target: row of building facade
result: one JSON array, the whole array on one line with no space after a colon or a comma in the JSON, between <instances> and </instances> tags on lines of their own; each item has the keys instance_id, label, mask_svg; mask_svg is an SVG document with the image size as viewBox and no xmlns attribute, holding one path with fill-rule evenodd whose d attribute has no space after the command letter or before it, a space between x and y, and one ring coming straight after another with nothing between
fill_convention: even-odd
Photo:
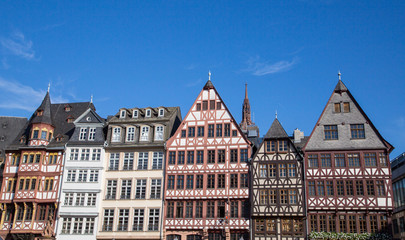
<instances>
[{"instance_id":1,"label":"row of building facade","mask_svg":"<svg viewBox=\"0 0 405 240\"><path fill-rule=\"evenodd\" d=\"M98 115L92 102L52 104L48 93L31 118L20 127L14 139L5 149L0 200L0 236L4 239L144 239L187 240L307 239L310 232L334 232L363 233L390 232L391 216L394 208L389 153L394 149L380 134L338 76L339 80L309 137L297 129L289 136L276 116L264 137L260 138L259 129L250 119L250 105L246 89L241 122L235 120L209 79L183 119L179 107L121 108L116 114L105 119Z\"/></svg>"}]
</instances>

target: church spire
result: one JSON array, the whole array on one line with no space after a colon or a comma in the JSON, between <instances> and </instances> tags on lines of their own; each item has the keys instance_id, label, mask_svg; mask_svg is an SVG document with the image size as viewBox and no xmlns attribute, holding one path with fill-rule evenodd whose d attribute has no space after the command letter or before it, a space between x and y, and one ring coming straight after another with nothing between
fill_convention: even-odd
<instances>
[{"instance_id":1,"label":"church spire","mask_svg":"<svg viewBox=\"0 0 405 240\"><path fill-rule=\"evenodd\" d=\"M251 119L250 103L249 102L248 96L247 83L245 83L245 97L242 108L242 121L240 124L242 130L247 130L247 127L254 124Z\"/></svg>"}]
</instances>

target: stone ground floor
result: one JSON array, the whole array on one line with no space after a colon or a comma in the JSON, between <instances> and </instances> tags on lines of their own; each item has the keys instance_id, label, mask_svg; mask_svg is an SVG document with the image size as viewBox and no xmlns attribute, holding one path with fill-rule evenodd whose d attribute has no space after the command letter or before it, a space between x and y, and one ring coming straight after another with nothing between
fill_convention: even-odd
<instances>
[{"instance_id":1,"label":"stone ground floor","mask_svg":"<svg viewBox=\"0 0 405 240\"><path fill-rule=\"evenodd\" d=\"M306 225L304 216L297 216L293 217L289 216L274 216L270 217L260 216L252 216L252 239L257 240L302 240L306 239Z\"/></svg>"},{"instance_id":2,"label":"stone ground floor","mask_svg":"<svg viewBox=\"0 0 405 240\"><path fill-rule=\"evenodd\" d=\"M193 229L188 229L165 229L163 235L163 240L250 240L250 234L248 229L241 229L219 228L213 228Z\"/></svg>"}]
</instances>

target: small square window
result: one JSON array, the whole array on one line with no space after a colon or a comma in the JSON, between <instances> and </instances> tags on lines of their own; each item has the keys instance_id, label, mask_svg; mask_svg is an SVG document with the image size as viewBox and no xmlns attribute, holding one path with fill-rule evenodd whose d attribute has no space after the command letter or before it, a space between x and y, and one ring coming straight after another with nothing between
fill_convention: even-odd
<instances>
[{"instance_id":1,"label":"small square window","mask_svg":"<svg viewBox=\"0 0 405 240\"><path fill-rule=\"evenodd\" d=\"M364 139L365 137L365 133L364 124L352 124L350 125L351 133L351 138L354 139Z\"/></svg>"},{"instance_id":2,"label":"small square window","mask_svg":"<svg viewBox=\"0 0 405 240\"><path fill-rule=\"evenodd\" d=\"M325 125L324 128L324 132L325 140L337 140L338 138L338 130L337 125Z\"/></svg>"},{"instance_id":3,"label":"small square window","mask_svg":"<svg viewBox=\"0 0 405 240\"><path fill-rule=\"evenodd\" d=\"M235 137L237 136L237 130L232 130L232 136Z\"/></svg>"}]
</instances>

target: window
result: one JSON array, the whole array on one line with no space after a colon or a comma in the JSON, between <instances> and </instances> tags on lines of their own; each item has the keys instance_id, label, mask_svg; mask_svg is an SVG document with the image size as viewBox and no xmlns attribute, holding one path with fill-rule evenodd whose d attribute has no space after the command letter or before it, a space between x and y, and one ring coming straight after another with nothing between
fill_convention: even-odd
<instances>
[{"instance_id":1,"label":"window","mask_svg":"<svg viewBox=\"0 0 405 240\"><path fill-rule=\"evenodd\" d=\"M193 216L193 202L186 202L186 211L185 218L192 218Z\"/></svg>"},{"instance_id":2,"label":"window","mask_svg":"<svg viewBox=\"0 0 405 240\"><path fill-rule=\"evenodd\" d=\"M119 209L119 217L118 222L117 231L126 231L128 230L129 214L129 209Z\"/></svg>"},{"instance_id":3,"label":"window","mask_svg":"<svg viewBox=\"0 0 405 240\"><path fill-rule=\"evenodd\" d=\"M109 170L118 170L119 162L119 153L111 153L110 155L109 166Z\"/></svg>"},{"instance_id":4,"label":"window","mask_svg":"<svg viewBox=\"0 0 405 240\"><path fill-rule=\"evenodd\" d=\"M321 154L321 167L324 168L328 168L332 167L331 159L331 155L329 154Z\"/></svg>"},{"instance_id":5,"label":"window","mask_svg":"<svg viewBox=\"0 0 405 240\"><path fill-rule=\"evenodd\" d=\"M159 229L159 209L150 209L149 212L149 225L148 230L151 231L158 231Z\"/></svg>"},{"instance_id":6,"label":"window","mask_svg":"<svg viewBox=\"0 0 405 240\"><path fill-rule=\"evenodd\" d=\"M33 137L34 139L38 139L39 134L39 130L34 130L33 133Z\"/></svg>"},{"instance_id":7,"label":"window","mask_svg":"<svg viewBox=\"0 0 405 240\"><path fill-rule=\"evenodd\" d=\"M130 179L126 179L128 180L122 180L121 191L121 195L120 199L130 199L131 197L132 180Z\"/></svg>"},{"instance_id":8,"label":"window","mask_svg":"<svg viewBox=\"0 0 405 240\"><path fill-rule=\"evenodd\" d=\"M74 194L72 193L65 193L64 205L68 206L72 206L73 204L73 200Z\"/></svg>"},{"instance_id":9,"label":"window","mask_svg":"<svg viewBox=\"0 0 405 240\"><path fill-rule=\"evenodd\" d=\"M173 175L169 175L168 178L167 189L174 189L175 176Z\"/></svg>"},{"instance_id":10,"label":"window","mask_svg":"<svg viewBox=\"0 0 405 240\"><path fill-rule=\"evenodd\" d=\"M133 118L138 118L139 114L139 111L137 110L133 110Z\"/></svg>"},{"instance_id":11,"label":"window","mask_svg":"<svg viewBox=\"0 0 405 240\"><path fill-rule=\"evenodd\" d=\"M145 199L146 193L146 179L138 179L137 182L136 189L136 193L135 198L138 199Z\"/></svg>"},{"instance_id":12,"label":"window","mask_svg":"<svg viewBox=\"0 0 405 240\"><path fill-rule=\"evenodd\" d=\"M217 218L225 218L225 203L226 202L221 201L217 202Z\"/></svg>"},{"instance_id":13,"label":"window","mask_svg":"<svg viewBox=\"0 0 405 240\"><path fill-rule=\"evenodd\" d=\"M87 180L87 170L78 170L78 176L77 181L80 182L86 182Z\"/></svg>"},{"instance_id":14,"label":"window","mask_svg":"<svg viewBox=\"0 0 405 240\"><path fill-rule=\"evenodd\" d=\"M83 193L77 193L76 196L75 206L84 206L85 200L85 195L87 194Z\"/></svg>"},{"instance_id":15,"label":"window","mask_svg":"<svg viewBox=\"0 0 405 240\"><path fill-rule=\"evenodd\" d=\"M238 188L238 174L231 174L230 177L230 187L233 188Z\"/></svg>"},{"instance_id":16,"label":"window","mask_svg":"<svg viewBox=\"0 0 405 240\"><path fill-rule=\"evenodd\" d=\"M160 199L161 193L161 179L152 179L151 182L151 193L150 198L153 199Z\"/></svg>"},{"instance_id":17,"label":"window","mask_svg":"<svg viewBox=\"0 0 405 240\"><path fill-rule=\"evenodd\" d=\"M279 194L280 198L280 203L283 204L287 204L288 202L288 197L287 199L288 193L287 195L287 190L281 190L279 191L280 195Z\"/></svg>"},{"instance_id":18,"label":"window","mask_svg":"<svg viewBox=\"0 0 405 240\"><path fill-rule=\"evenodd\" d=\"M131 142L135 141L135 127L128 127L127 129L127 133L126 140L127 142Z\"/></svg>"},{"instance_id":19,"label":"window","mask_svg":"<svg viewBox=\"0 0 405 240\"><path fill-rule=\"evenodd\" d=\"M120 118L125 118L126 114L126 111L125 110L121 110L120 113Z\"/></svg>"},{"instance_id":20,"label":"window","mask_svg":"<svg viewBox=\"0 0 405 240\"><path fill-rule=\"evenodd\" d=\"M101 149L93 149L92 154L92 159L90 160L96 161L100 161L101 159Z\"/></svg>"},{"instance_id":21,"label":"window","mask_svg":"<svg viewBox=\"0 0 405 240\"><path fill-rule=\"evenodd\" d=\"M177 202L176 205L176 218L183 218L183 202Z\"/></svg>"},{"instance_id":22,"label":"window","mask_svg":"<svg viewBox=\"0 0 405 240\"><path fill-rule=\"evenodd\" d=\"M71 225L72 221L72 218L68 218L64 217L62 221L62 232L60 233L65 234L70 234Z\"/></svg>"},{"instance_id":23,"label":"window","mask_svg":"<svg viewBox=\"0 0 405 240\"><path fill-rule=\"evenodd\" d=\"M279 146L279 150L280 152L284 152L288 151L288 144L286 140L281 140L279 141L278 142Z\"/></svg>"},{"instance_id":24,"label":"window","mask_svg":"<svg viewBox=\"0 0 405 240\"><path fill-rule=\"evenodd\" d=\"M131 230L136 231L143 231L144 217L144 209L134 209L134 214L133 229Z\"/></svg>"},{"instance_id":25,"label":"window","mask_svg":"<svg viewBox=\"0 0 405 240\"><path fill-rule=\"evenodd\" d=\"M82 149L81 156L81 160L84 161L89 161L90 159L90 149Z\"/></svg>"},{"instance_id":26,"label":"window","mask_svg":"<svg viewBox=\"0 0 405 240\"><path fill-rule=\"evenodd\" d=\"M152 110L148 109L146 111L146 117L151 117L151 111Z\"/></svg>"},{"instance_id":27,"label":"window","mask_svg":"<svg viewBox=\"0 0 405 240\"><path fill-rule=\"evenodd\" d=\"M169 164L172 165L176 164L176 153L177 152L171 151L169 153Z\"/></svg>"},{"instance_id":28,"label":"window","mask_svg":"<svg viewBox=\"0 0 405 240\"><path fill-rule=\"evenodd\" d=\"M262 205L267 205L268 203L268 190L266 189L263 189L259 190L259 203Z\"/></svg>"},{"instance_id":29,"label":"window","mask_svg":"<svg viewBox=\"0 0 405 240\"><path fill-rule=\"evenodd\" d=\"M196 202L195 213L195 218L202 218L203 212L203 202L199 201Z\"/></svg>"},{"instance_id":30,"label":"window","mask_svg":"<svg viewBox=\"0 0 405 240\"><path fill-rule=\"evenodd\" d=\"M288 177L295 177L296 175L296 165L294 164L289 164L287 165L288 167Z\"/></svg>"},{"instance_id":31,"label":"window","mask_svg":"<svg viewBox=\"0 0 405 240\"><path fill-rule=\"evenodd\" d=\"M48 178L46 179L45 180L45 188L42 190L47 191L51 191L53 190L54 180L53 178Z\"/></svg>"},{"instance_id":32,"label":"window","mask_svg":"<svg viewBox=\"0 0 405 240\"><path fill-rule=\"evenodd\" d=\"M83 218L74 218L74 222L72 234L81 234L82 232Z\"/></svg>"},{"instance_id":33,"label":"window","mask_svg":"<svg viewBox=\"0 0 405 240\"><path fill-rule=\"evenodd\" d=\"M80 150L76 148L72 148L71 151L70 156L70 160L72 160L77 161L78 159L79 151Z\"/></svg>"},{"instance_id":34,"label":"window","mask_svg":"<svg viewBox=\"0 0 405 240\"><path fill-rule=\"evenodd\" d=\"M241 188L245 188L249 187L249 183L248 185L249 181L248 178L248 174L244 173L242 174L240 174L241 180L240 186Z\"/></svg>"},{"instance_id":35,"label":"window","mask_svg":"<svg viewBox=\"0 0 405 240\"><path fill-rule=\"evenodd\" d=\"M340 232L347 232L347 227L346 222L345 215L339 215L339 222Z\"/></svg>"},{"instance_id":36,"label":"window","mask_svg":"<svg viewBox=\"0 0 405 240\"><path fill-rule=\"evenodd\" d=\"M259 164L259 176L262 178L266 178L267 176L267 164Z\"/></svg>"},{"instance_id":37,"label":"window","mask_svg":"<svg viewBox=\"0 0 405 240\"><path fill-rule=\"evenodd\" d=\"M309 168L318 168L319 164L318 166L318 155L310 155L309 154L308 159Z\"/></svg>"},{"instance_id":38,"label":"window","mask_svg":"<svg viewBox=\"0 0 405 240\"><path fill-rule=\"evenodd\" d=\"M50 153L48 157L48 164L56 164L57 162L57 153Z\"/></svg>"},{"instance_id":39,"label":"window","mask_svg":"<svg viewBox=\"0 0 405 240\"><path fill-rule=\"evenodd\" d=\"M89 135L88 140L95 140L95 138L96 128L90 128L89 131Z\"/></svg>"},{"instance_id":40,"label":"window","mask_svg":"<svg viewBox=\"0 0 405 240\"><path fill-rule=\"evenodd\" d=\"M334 192L333 181L326 181L326 192L327 196L334 196Z\"/></svg>"},{"instance_id":41,"label":"window","mask_svg":"<svg viewBox=\"0 0 405 240\"><path fill-rule=\"evenodd\" d=\"M375 195L374 182L371 180L367 180L366 183L367 191L367 195L369 196L373 196Z\"/></svg>"},{"instance_id":42,"label":"window","mask_svg":"<svg viewBox=\"0 0 405 240\"><path fill-rule=\"evenodd\" d=\"M387 158L385 153L379 153L379 158L380 166L382 167L386 167L387 165Z\"/></svg>"},{"instance_id":43,"label":"window","mask_svg":"<svg viewBox=\"0 0 405 240\"><path fill-rule=\"evenodd\" d=\"M225 188L225 174L218 174L217 183L217 188Z\"/></svg>"},{"instance_id":44,"label":"window","mask_svg":"<svg viewBox=\"0 0 405 240\"><path fill-rule=\"evenodd\" d=\"M317 192L318 196L325 196L325 192L324 183L323 181L318 181L317 184Z\"/></svg>"},{"instance_id":45,"label":"window","mask_svg":"<svg viewBox=\"0 0 405 240\"><path fill-rule=\"evenodd\" d=\"M208 108L208 101L203 101L203 110L207 110Z\"/></svg>"},{"instance_id":46,"label":"window","mask_svg":"<svg viewBox=\"0 0 405 240\"><path fill-rule=\"evenodd\" d=\"M189 189L193 189L194 185L194 175L187 175L186 184L186 188Z\"/></svg>"},{"instance_id":47,"label":"window","mask_svg":"<svg viewBox=\"0 0 405 240\"><path fill-rule=\"evenodd\" d=\"M163 152L155 152L153 153L152 168L153 170L162 169L163 159Z\"/></svg>"},{"instance_id":48,"label":"window","mask_svg":"<svg viewBox=\"0 0 405 240\"><path fill-rule=\"evenodd\" d=\"M183 151L179 151L178 154L178 164L180 165L185 163L185 152Z\"/></svg>"},{"instance_id":49,"label":"window","mask_svg":"<svg viewBox=\"0 0 405 240\"><path fill-rule=\"evenodd\" d=\"M247 162L248 158L248 150L246 149L240 149L240 161L243 162Z\"/></svg>"},{"instance_id":50,"label":"window","mask_svg":"<svg viewBox=\"0 0 405 240\"><path fill-rule=\"evenodd\" d=\"M196 175L196 189L203 189L203 175Z\"/></svg>"},{"instance_id":51,"label":"window","mask_svg":"<svg viewBox=\"0 0 405 240\"><path fill-rule=\"evenodd\" d=\"M341 104L339 103L334 103L334 112L336 113L340 113L341 111Z\"/></svg>"},{"instance_id":52,"label":"window","mask_svg":"<svg viewBox=\"0 0 405 240\"><path fill-rule=\"evenodd\" d=\"M231 201L231 216L229 217L234 218L238 218L239 206L239 202L237 201Z\"/></svg>"},{"instance_id":53,"label":"window","mask_svg":"<svg viewBox=\"0 0 405 240\"><path fill-rule=\"evenodd\" d=\"M344 112L346 113L350 112L350 103L348 102L344 102L343 105Z\"/></svg>"},{"instance_id":54,"label":"window","mask_svg":"<svg viewBox=\"0 0 405 240\"><path fill-rule=\"evenodd\" d=\"M238 162L238 149L231 149L230 152L230 161L231 163L235 163Z\"/></svg>"},{"instance_id":55,"label":"window","mask_svg":"<svg viewBox=\"0 0 405 240\"><path fill-rule=\"evenodd\" d=\"M215 150L208 150L208 163L215 163Z\"/></svg>"},{"instance_id":56,"label":"window","mask_svg":"<svg viewBox=\"0 0 405 240\"><path fill-rule=\"evenodd\" d=\"M230 128L230 125L231 124L227 123L225 124L224 125L224 137L230 137L230 130L231 132Z\"/></svg>"},{"instance_id":57,"label":"window","mask_svg":"<svg viewBox=\"0 0 405 240\"><path fill-rule=\"evenodd\" d=\"M67 182L75 182L76 180L76 170L68 170L67 177Z\"/></svg>"},{"instance_id":58,"label":"window","mask_svg":"<svg viewBox=\"0 0 405 240\"><path fill-rule=\"evenodd\" d=\"M89 182L98 182L98 180L99 170L89 170Z\"/></svg>"},{"instance_id":59,"label":"window","mask_svg":"<svg viewBox=\"0 0 405 240\"><path fill-rule=\"evenodd\" d=\"M335 167L344 167L346 166L345 161L345 154L335 154L334 158L335 160Z\"/></svg>"},{"instance_id":60,"label":"window","mask_svg":"<svg viewBox=\"0 0 405 240\"><path fill-rule=\"evenodd\" d=\"M214 137L214 124L209 124L208 127L208 137Z\"/></svg>"},{"instance_id":61,"label":"window","mask_svg":"<svg viewBox=\"0 0 405 240\"><path fill-rule=\"evenodd\" d=\"M163 139L164 127L162 126L156 126L155 137L155 141L162 141Z\"/></svg>"},{"instance_id":62,"label":"window","mask_svg":"<svg viewBox=\"0 0 405 240\"><path fill-rule=\"evenodd\" d=\"M237 130L232 130L232 136L234 137L238 136L238 134Z\"/></svg>"},{"instance_id":63,"label":"window","mask_svg":"<svg viewBox=\"0 0 405 240\"><path fill-rule=\"evenodd\" d=\"M95 193L89 193L88 196L87 202L87 206L96 206L97 196L97 194Z\"/></svg>"},{"instance_id":64,"label":"window","mask_svg":"<svg viewBox=\"0 0 405 240\"><path fill-rule=\"evenodd\" d=\"M140 129L142 129L141 132L140 142L141 141L148 141L149 139L149 127L145 126L144 126Z\"/></svg>"},{"instance_id":65,"label":"window","mask_svg":"<svg viewBox=\"0 0 405 240\"><path fill-rule=\"evenodd\" d=\"M199 164L203 164L204 162L204 151L200 150L198 150L197 153L197 162L195 163Z\"/></svg>"},{"instance_id":66,"label":"window","mask_svg":"<svg viewBox=\"0 0 405 240\"><path fill-rule=\"evenodd\" d=\"M329 232L336 232L336 225L335 216L331 215L327 215L328 224L329 228Z\"/></svg>"},{"instance_id":67,"label":"window","mask_svg":"<svg viewBox=\"0 0 405 240\"><path fill-rule=\"evenodd\" d=\"M195 137L195 127L188 127L188 137Z\"/></svg>"},{"instance_id":68,"label":"window","mask_svg":"<svg viewBox=\"0 0 405 240\"><path fill-rule=\"evenodd\" d=\"M324 139L327 140L337 140L338 138L338 130L337 125L324 125Z\"/></svg>"},{"instance_id":69,"label":"window","mask_svg":"<svg viewBox=\"0 0 405 240\"><path fill-rule=\"evenodd\" d=\"M181 130L181 138L185 138L186 136L186 130Z\"/></svg>"},{"instance_id":70,"label":"window","mask_svg":"<svg viewBox=\"0 0 405 240\"><path fill-rule=\"evenodd\" d=\"M209 174L207 180L207 188L211 188L211 189L215 188L215 175L213 174Z\"/></svg>"},{"instance_id":71,"label":"window","mask_svg":"<svg viewBox=\"0 0 405 240\"><path fill-rule=\"evenodd\" d=\"M286 164L279 164L279 177L286 177Z\"/></svg>"},{"instance_id":72,"label":"window","mask_svg":"<svg viewBox=\"0 0 405 240\"><path fill-rule=\"evenodd\" d=\"M364 139L365 137L365 135L364 124L350 124L351 134L351 138L354 139Z\"/></svg>"},{"instance_id":73,"label":"window","mask_svg":"<svg viewBox=\"0 0 405 240\"><path fill-rule=\"evenodd\" d=\"M108 180L107 182L106 199L108 200L117 198L116 197L116 192L117 184L117 180Z\"/></svg>"},{"instance_id":74,"label":"window","mask_svg":"<svg viewBox=\"0 0 405 240\"><path fill-rule=\"evenodd\" d=\"M281 227L282 233L286 234L291 232L291 221L293 220L289 219L281 219Z\"/></svg>"},{"instance_id":75,"label":"window","mask_svg":"<svg viewBox=\"0 0 405 240\"><path fill-rule=\"evenodd\" d=\"M346 195L353 196L354 194L353 181L349 180L347 180L346 183Z\"/></svg>"},{"instance_id":76,"label":"window","mask_svg":"<svg viewBox=\"0 0 405 240\"><path fill-rule=\"evenodd\" d=\"M216 137L222 137L222 124L216 124Z\"/></svg>"},{"instance_id":77,"label":"window","mask_svg":"<svg viewBox=\"0 0 405 240\"><path fill-rule=\"evenodd\" d=\"M139 153L138 164L138 170L147 170L148 168L148 152L141 152Z\"/></svg>"},{"instance_id":78,"label":"window","mask_svg":"<svg viewBox=\"0 0 405 240\"><path fill-rule=\"evenodd\" d=\"M87 128L82 128L80 129L79 140L84 141L82 140L86 140L87 136Z\"/></svg>"},{"instance_id":79,"label":"window","mask_svg":"<svg viewBox=\"0 0 405 240\"><path fill-rule=\"evenodd\" d=\"M382 180L378 180L376 181L377 195L380 196L385 196L385 190L384 181Z\"/></svg>"},{"instance_id":80,"label":"window","mask_svg":"<svg viewBox=\"0 0 405 240\"><path fill-rule=\"evenodd\" d=\"M177 190L181 190L184 189L184 175L177 175L177 183L176 188Z\"/></svg>"},{"instance_id":81,"label":"window","mask_svg":"<svg viewBox=\"0 0 405 240\"><path fill-rule=\"evenodd\" d=\"M348 154L348 157L349 167L360 167L360 165L359 154L355 153L353 154Z\"/></svg>"},{"instance_id":82,"label":"window","mask_svg":"<svg viewBox=\"0 0 405 240\"><path fill-rule=\"evenodd\" d=\"M210 110L215 110L215 100L210 100Z\"/></svg>"},{"instance_id":83,"label":"window","mask_svg":"<svg viewBox=\"0 0 405 240\"><path fill-rule=\"evenodd\" d=\"M218 151L218 161L216 162L221 163L225 163L225 150L221 149L219 150Z\"/></svg>"},{"instance_id":84,"label":"window","mask_svg":"<svg viewBox=\"0 0 405 240\"><path fill-rule=\"evenodd\" d=\"M104 210L103 225L103 231L113 231L114 213L114 209L106 209Z\"/></svg>"},{"instance_id":85,"label":"window","mask_svg":"<svg viewBox=\"0 0 405 240\"><path fill-rule=\"evenodd\" d=\"M166 217L169 218L173 218L174 216L174 202L168 202L167 204L167 208Z\"/></svg>"},{"instance_id":86,"label":"window","mask_svg":"<svg viewBox=\"0 0 405 240\"><path fill-rule=\"evenodd\" d=\"M349 232L351 233L355 233L357 232L356 217L355 215L349 215L348 218L349 228Z\"/></svg>"},{"instance_id":87,"label":"window","mask_svg":"<svg viewBox=\"0 0 405 240\"><path fill-rule=\"evenodd\" d=\"M42 130L41 133L41 139L42 139L46 140L47 138L47 131Z\"/></svg>"},{"instance_id":88,"label":"window","mask_svg":"<svg viewBox=\"0 0 405 240\"><path fill-rule=\"evenodd\" d=\"M269 203L272 204L276 204L277 202L277 197L276 190L269 190Z\"/></svg>"},{"instance_id":89,"label":"window","mask_svg":"<svg viewBox=\"0 0 405 240\"><path fill-rule=\"evenodd\" d=\"M342 180L338 180L337 182L336 180L336 184L337 196L344 196L344 182Z\"/></svg>"},{"instance_id":90,"label":"window","mask_svg":"<svg viewBox=\"0 0 405 240\"><path fill-rule=\"evenodd\" d=\"M270 164L269 163L268 168L269 177L274 178L272 177L276 177L276 165L274 164Z\"/></svg>"},{"instance_id":91,"label":"window","mask_svg":"<svg viewBox=\"0 0 405 240\"><path fill-rule=\"evenodd\" d=\"M120 142L121 134L121 128L115 127L117 128L113 128L112 140L110 141L115 142Z\"/></svg>"},{"instance_id":92,"label":"window","mask_svg":"<svg viewBox=\"0 0 405 240\"><path fill-rule=\"evenodd\" d=\"M164 115L164 109L159 109L158 117L159 115L159 117L163 117Z\"/></svg>"},{"instance_id":93,"label":"window","mask_svg":"<svg viewBox=\"0 0 405 240\"><path fill-rule=\"evenodd\" d=\"M198 130L197 133L197 137L204 137L204 127L202 126L198 126L197 129Z\"/></svg>"},{"instance_id":94,"label":"window","mask_svg":"<svg viewBox=\"0 0 405 240\"><path fill-rule=\"evenodd\" d=\"M94 230L95 218L88 218L90 217L86 218L86 223L84 231L84 234L93 234Z\"/></svg>"},{"instance_id":95,"label":"window","mask_svg":"<svg viewBox=\"0 0 405 240\"><path fill-rule=\"evenodd\" d=\"M201 110L201 103L197 103L196 106L196 110L199 111Z\"/></svg>"},{"instance_id":96,"label":"window","mask_svg":"<svg viewBox=\"0 0 405 240\"><path fill-rule=\"evenodd\" d=\"M188 151L187 154L187 164L194 164L194 151Z\"/></svg>"},{"instance_id":97,"label":"window","mask_svg":"<svg viewBox=\"0 0 405 240\"><path fill-rule=\"evenodd\" d=\"M365 166L368 167L375 167L377 166L376 159L376 154L374 153L365 153L364 156Z\"/></svg>"}]
</instances>

